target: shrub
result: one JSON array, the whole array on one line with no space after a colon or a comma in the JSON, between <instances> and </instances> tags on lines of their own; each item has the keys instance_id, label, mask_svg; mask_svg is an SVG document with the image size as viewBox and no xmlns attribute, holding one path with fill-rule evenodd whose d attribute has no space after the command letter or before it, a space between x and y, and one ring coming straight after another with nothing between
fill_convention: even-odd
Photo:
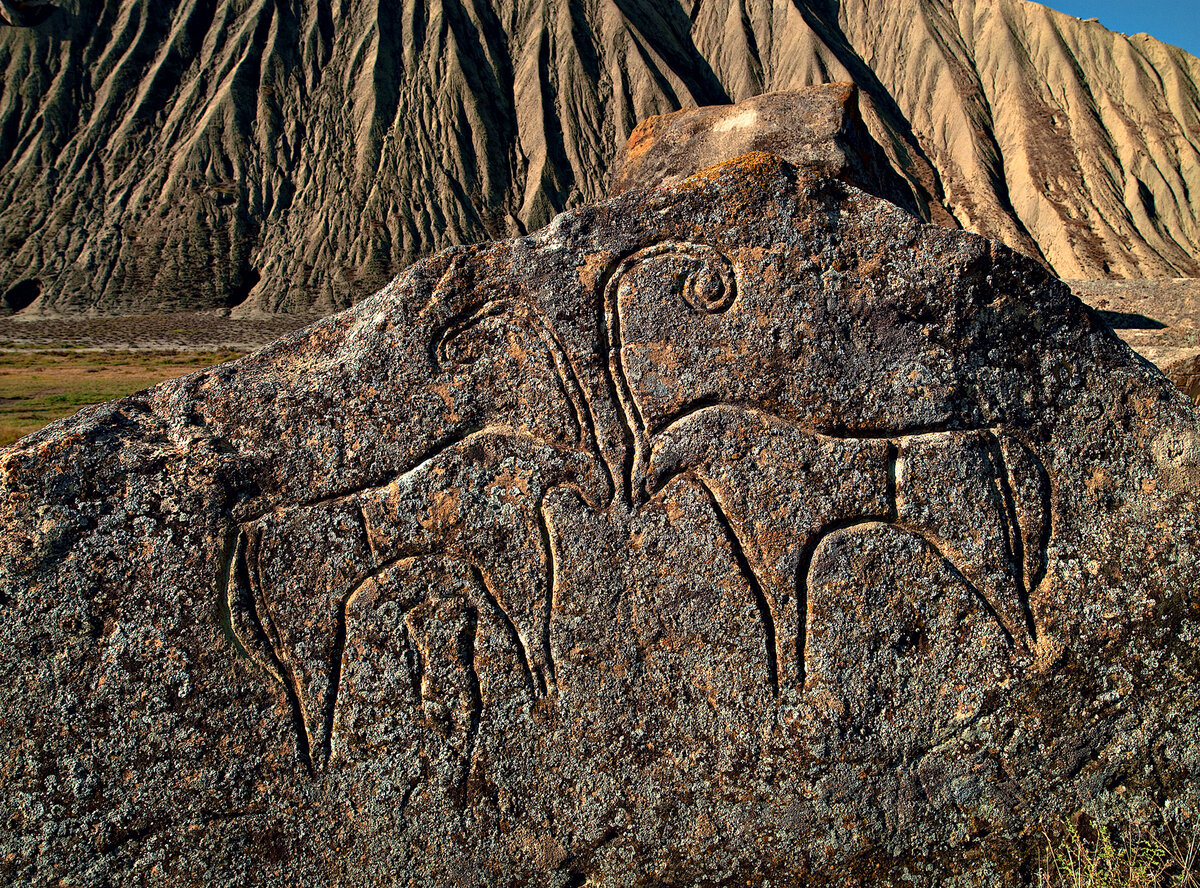
<instances>
[{"instance_id":1,"label":"shrub","mask_svg":"<svg viewBox=\"0 0 1200 888\"><path fill-rule=\"evenodd\" d=\"M1046 834L1046 846L1040 857L1038 871L1038 888L1200 888L1200 874L1196 867L1200 844L1200 821L1195 803L1158 804L1141 799L1129 800L1110 795L1103 803L1092 804L1073 822L1061 823L1055 831L1056 837Z\"/></svg>"}]
</instances>

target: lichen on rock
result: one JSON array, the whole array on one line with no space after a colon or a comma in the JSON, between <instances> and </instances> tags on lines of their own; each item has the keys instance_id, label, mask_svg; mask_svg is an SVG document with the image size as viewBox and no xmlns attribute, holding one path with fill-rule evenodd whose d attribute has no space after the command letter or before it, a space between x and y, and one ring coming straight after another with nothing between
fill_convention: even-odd
<instances>
[{"instance_id":1,"label":"lichen on rock","mask_svg":"<svg viewBox=\"0 0 1200 888\"><path fill-rule=\"evenodd\" d=\"M0 868L6 883L562 885L1012 885L1027 881L1042 822L1066 816L1109 787L1171 794L1197 779L1200 424L1189 402L1038 264L978 236L933 227L845 183L817 177L767 155L750 155L674 186L636 191L561 216L532 236L445 252L416 265L371 299L251 355L65 419L0 453L0 777L6 789Z\"/></svg>"}]
</instances>

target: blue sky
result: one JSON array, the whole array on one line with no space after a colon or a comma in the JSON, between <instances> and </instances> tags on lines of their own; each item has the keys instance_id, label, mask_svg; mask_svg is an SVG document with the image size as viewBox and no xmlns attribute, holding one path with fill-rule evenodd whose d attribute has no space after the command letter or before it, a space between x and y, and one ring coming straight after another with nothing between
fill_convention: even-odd
<instances>
[{"instance_id":1,"label":"blue sky","mask_svg":"<svg viewBox=\"0 0 1200 888\"><path fill-rule=\"evenodd\" d=\"M1083 18L1096 17L1108 29L1129 34L1145 32L1161 41L1181 47L1194 55L1200 56L1200 0L1036 0L1045 6Z\"/></svg>"}]
</instances>

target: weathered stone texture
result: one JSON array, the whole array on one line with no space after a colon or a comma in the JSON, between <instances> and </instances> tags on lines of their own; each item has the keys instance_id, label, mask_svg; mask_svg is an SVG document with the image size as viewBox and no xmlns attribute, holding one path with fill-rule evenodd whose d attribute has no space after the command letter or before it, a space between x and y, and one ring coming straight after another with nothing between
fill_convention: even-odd
<instances>
[{"instance_id":1,"label":"weathered stone texture","mask_svg":"<svg viewBox=\"0 0 1200 888\"><path fill-rule=\"evenodd\" d=\"M446 252L417 265L374 298L245 358L85 412L24 440L0 455L0 782L0 875L8 884L271 885L1009 885L1026 880L1041 824L1112 788L1175 795L1193 783L1200 758L1197 554L1200 537L1200 426L1189 402L1037 264L977 236L930 227L867 194L757 154L681 182L565 214L531 237Z\"/></svg>"},{"instance_id":2,"label":"weathered stone texture","mask_svg":"<svg viewBox=\"0 0 1200 888\"><path fill-rule=\"evenodd\" d=\"M880 145L871 137L859 110L859 89L852 83L836 83L753 97L732 105L713 105L649 117L636 126L613 163L608 194L614 195L633 188L673 184L704 169L750 152L768 152L815 174L847 182L926 218L933 214L941 225L959 227L940 205L930 205L926 194L915 190L893 166ZM932 182L936 174L925 164L925 177Z\"/></svg>"}]
</instances>

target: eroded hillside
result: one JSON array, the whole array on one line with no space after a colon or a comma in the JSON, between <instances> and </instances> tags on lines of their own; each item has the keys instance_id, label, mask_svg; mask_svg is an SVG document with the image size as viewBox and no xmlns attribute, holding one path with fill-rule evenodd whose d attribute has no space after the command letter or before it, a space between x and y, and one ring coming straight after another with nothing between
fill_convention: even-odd
<instances>
[{"instance_id":1,"label":"eroded hillside","mask_svg":"<svg viewBox=\"0 0 1200 888\"><path fill-rule=\"evenodd\" d=\"M858 0L854 2L527 0L405 0L401 3L298 0L66 0L50 12L7 1L0 31L0 290L7 310L117 313L230 305L246 311L331 311L373 291L415 258L451 244L533 230L561 209L601 197L616 150L641 118L685 106L719 103L820 82L851 79L861 86L863 117L894 163L916 185L927 216L999 237L1070 277L1200 275L1200 60L1142 35L1129 38L1021 0Z\"/></svg>"}]
</instances>

